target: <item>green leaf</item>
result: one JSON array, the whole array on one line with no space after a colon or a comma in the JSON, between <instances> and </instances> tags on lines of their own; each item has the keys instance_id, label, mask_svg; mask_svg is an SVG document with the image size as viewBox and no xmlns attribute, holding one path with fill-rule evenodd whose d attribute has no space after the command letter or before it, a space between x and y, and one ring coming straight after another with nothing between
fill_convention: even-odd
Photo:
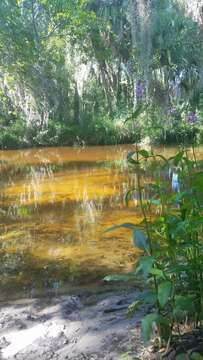
<instances>
[{"instance_id":1,"label":"green leaf","mask_svg":"<svg viewBox=\"0 0 203 360\"><path fill-rule=\"evenodd\" d=\"M131 158L132 159L127 160L132 164L137 166L138 164L139 166L139 162Z\"/></svg>"},{"instance_id":2,"label":"green leaf","mask_svg":"<svg viewBox=\"0 0 203 360\"><path fill-rule=\"evenodd\" d=\"M133 230L136 228L136 225L132 223L122 223L124 224L116 225L115 225L111 227L104 231L106 234L106 232L110 232L120 228L125 228Z\"/></svg>"},{"instance_id":3,"label":"green leaf","mask_svg":"<svg viewBox=\"0 0 203 360\"><path fill-rule=\"evenodd\" d=\"M203 192L203 172L199 172L194 175L193 184L193 188L197 191L201 193Z\"/></svg>"},{"instance_id":4,"label":"green leaf","mask_svg":"<svg viewBox=\"0 0 203 360\"><path fill-rule=\"evenodd\" d=\"M161 203L160 199L150 199L150 201L149 201L152 205L159 206L161 205Z\"/></svg>"},{"instance_id":5,"label":"green leaf","mask_svg":"<svg viewBox=\"0 0 203 360\"><path fill-rule=\"evenodd\" d=\"M152 268L150 272L150 274L157 277L164 278L164 274L162 270L157 268Z\"/></svg>"},{"instance_id":6,"label":"green leaf","mask_svg":"<svg viewBox=\"0 0 203 360\"><path fill-rule=\"evenodd\" d=\"M132 164L138 166L139 165L139 161L134 159L134 155L137 153L133 151L130 151L127 155L127 161Z\"/></svg>"},{"instance_id":7,"label":"green leaf","mask_svg":"<svg viewBox=\"0 0 203 360\"><path fill-rule=\"evenodd\" d=\"M159 325L161 326L167 330L169 329L169 321L161 315L160 314L152 313L154 314L150 314L144 317L141 322L141 332L143 340L145 343L149 341L152 334L153 328L153 324L156 324L158 327Z\"/></svg>"},{"instance_id":8,"label":"green leaf","mask_svg":"<svg viewBox=\"0 0 203 360\"><path fill-rule=\"evenodd\" d=\"M137 300L135 301L129 306L127 311L126 318L131 319L134 315L135 313L142 303L142 301L141 300Z\"/></svg>"},{"instance_id":9,"label":"green leaf","mask_svg":"<svg viewBox=\"0 0 203 360\"><path fill-rule=\"evenodd\" d=\"M132 194L136 192L135 191L138 189L134 188L136 189L132 189L128 191L127 192L125 196L125 200L127 206L128 204L131 199L132 201Z\"/></svg>"},{"instance_id":10,"label":"green leaf","mask_svg":"<svg viewBox=\"0 0 203 360\"><path fill-rule=\"evenodd\" d=\"M127 161L132 164L137 166L138 164L139 166L139 161L135 160L133 157L135 154L135 152L130 152L127 156Z\"/></svg>"},{"instance_id":11,"label":"green leaf","mask_svg":"<svg viewBox=\"0 0 203 360\"><path fill-rule=\"evenodd\" d=\"M149 341L151 337L152 333L152 326L155 321L156 323L157 315L158 314L150 314L146 316L142 319L141 324L141 331L142 337L145 343Z\"/></svg>"},{"instance_id":12,"label":"green leaf","mask_svg":"<svg viewBox=\"0 0 203 360\"><path fill-rule=\"evenodd\" d=\"M170 161L172 160L175 166L177 166L181 160L182 160L184 155L184 151L182 151L178 152L175 156L173 156L168 159Z\"/></svg>"},{"instance_id":13,"label":"green leaf","mask_svg":"<svg viewBox=\"0 0 203 360\"><path fill-rule=\"evenodd\" d=\"M149 246L148 239L144 233L144 232L138 229L136 229L133 233L133 242L134 246L139 248L140 249L145 251L149 251Z\"/></svg>"},{"instance_id":14,"label":"green leaf","mask_svg":"<svg viewBox=\"0 0 203 360\"><path fill-rule=\"evenodd\" d=\"M151 256L144 256L140 258L138 264L136 271L136 273L137 275L140 271L143 274L144 278L147 278L153 267L155 259Z\"/></svg>"},{"instance_id":15,"label":"green leaf","mask_svg":"<svg viewBox=\"0 0 203 360\"><path fill-rule=\"evenodd\" d=\"M176 197L175 201L178 202L182 201L185 197L189 195L190 194L186 191L182 192L181 192L176 195Z\"/></svg>"},{"instance_id":16,"label":"green leaf","mask_svg":"<svg viewBox=\"0 0 203 360\"><path fill-rule=\"evenodd\" d=\"M175 308L188 313L193 313L195 309L194 308L194 297L192 296L188 296L176 295L175 298Z\"/></svg>"},{"instance_id":17,"label":"green leaf","mask_svg":"<svg viewBox=\"0 0 203 360\"><path fill-rule=\"evenodd\" d=\"M169 281L163 281L165 282L161 282L158 286L158 299L160 304L162 308L165 306L169 299L171 295L172 287L172 283Z\"/></svg>"},{"instance_id":18,"label":"green leaf","mask_svg":"<svg viewBox=\"0 0 203 360\"><path fill-rule=\"evenodd\" d=\"M149 291L147 292L141 293L138 297L142 303L149 304L155 305L154 304L156 303L157 297L155 292L153 291Z\"/></svg>"},{"instance_id":19,"label":"green leaf","mask_svg":"<svg viewBox=\"0 0 203 360\"><path fill-rule=\"evenodd\" d=\"M184 319L185 319L186 315L195 313L195 309L194 298L193 296L187 296L177 295L179 296L175 296L175 304L173 310L173 315L176 319L176 320L180 321Z\"/></svg>"},{"instance_id":20,"label":"green leaf","mask_svg":"<svg viewBox=\"0 0 203 360\"><path fill-rule=\"evenodd\" d=\"M138 152L142 157L147 158L150 156L149 152L146 150L144 149L139 150Z\"/></svg>"}]
</instances>

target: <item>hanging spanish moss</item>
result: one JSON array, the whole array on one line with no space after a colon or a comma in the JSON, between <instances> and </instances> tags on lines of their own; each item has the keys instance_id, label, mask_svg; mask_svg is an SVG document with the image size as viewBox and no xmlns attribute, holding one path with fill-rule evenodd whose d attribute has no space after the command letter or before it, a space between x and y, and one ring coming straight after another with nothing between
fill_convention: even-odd
<instances>
[{"instance_id":1,"label":"hanging spanish moss","mask_svg":"<svg viewBox=\"0 0 203 360\"><path fill-rule=\"evenodd\" d=\"M177 107L186 111L186 107L197 108L200 102L203 81L202 70L202 44L201 7L197 1L193 1L191 8L183 5L181 0L99 0L77 1L77 7L73 0L66 2L33 0L29 2L25 0L13 1L2 0L0 4L0 59L1 79L0 108L1 125L9 142L0 139L1 146L20 146L68 144L72 146L79 137L81 143L112 143L133 141L141 136L149 135L151 124L156 122L159 127L159 117L165 117L170 108ZM140 106L146 106L142 110L148 120L144 122L140 113L135 130L124 121ZM11 134L16 133L16 126L18 131L14 140ZM99 133L97 137L92 136L95 132Z\"/></svg>"}]
</instances>

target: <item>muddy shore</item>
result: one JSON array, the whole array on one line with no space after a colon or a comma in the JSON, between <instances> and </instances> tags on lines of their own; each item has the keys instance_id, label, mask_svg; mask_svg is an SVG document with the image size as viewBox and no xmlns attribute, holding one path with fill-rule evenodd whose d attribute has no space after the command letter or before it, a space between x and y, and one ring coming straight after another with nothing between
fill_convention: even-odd
<instances>
[{"instance_id":1,"label":"muddy shore","mask_svg":"<svg viewBox=\"0 0 203 360\"><path fill-rule=\"evenodd\" d=\"M137 357L143 360L150 358L140 339L140 322L143 315L147 311L144 307L139 310L131 320L126 319L126 314L127 308L136 298L141 291L134 287L114 288L104 286L90 291L88 289L72 294L35 298L29 298L1 303L0 316L0 338L1 360L59 360L97 360L101 359L110 360L130 360Z\"/></svg>"}]
</instances>

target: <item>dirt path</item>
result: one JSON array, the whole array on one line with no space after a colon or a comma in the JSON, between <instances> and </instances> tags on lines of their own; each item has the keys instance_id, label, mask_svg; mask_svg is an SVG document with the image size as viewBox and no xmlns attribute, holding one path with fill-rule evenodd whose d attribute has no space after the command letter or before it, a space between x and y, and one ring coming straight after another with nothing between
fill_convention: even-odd
<instances>
[{"instance_id":1,"label":"dirt path","mask_svg":"<svg viewBox=\"0 0 203 360\"><path fill-rule=\"evenodd\" d=\"M149 359L148 355L144 353L144 349L140 340L140 320L143 315L144 309L139 310L132 320L127 320L125 317L127 306L134 301L139 292L132 289L113 291L104 291L99 294L86 291L78 295L69 295L52 298L26 299L19 301L14 301L7 304L2 304L0 312L0 337L1 359L30 360L59 360L66 359L71 360L75 359L80 360L86 359L90 360L103 359L109 360L132 359L136 356L142 359ZM130 357L124 357L127 352Z\"/></svg>"}]
</instances>

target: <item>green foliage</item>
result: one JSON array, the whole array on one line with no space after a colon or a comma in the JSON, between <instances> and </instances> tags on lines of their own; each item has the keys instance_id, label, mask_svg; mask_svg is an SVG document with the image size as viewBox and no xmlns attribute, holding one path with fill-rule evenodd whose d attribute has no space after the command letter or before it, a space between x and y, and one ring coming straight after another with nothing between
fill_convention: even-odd
<instances>
[{"instance_id":1,"label":"green foliage","mask_svg":"<svg viewBox=\"0 0 203 360\"><path fill-rule=\"evenodd\" d=\"M144 317L142 321L142 335L145 342L149 341L155 329L164 342L173 336L173 327L182 324L187 320L193 328L202 327L203 313L203 212L203 181L202 162L197 162L194 147L192 149L193 159L188 158L188 150L182 149L176 154L168 159L145 150L141 150L137 147L136 151L127 156L132 168L134 166L137 179L139 199L142 216L142 229L138 229L134 224L124 224L112 227L111 231L118 227L131 229L136 247L142 250L143 254L136 264L135 277L141 277L149 289L147 293L141 294L129 308L129 315L133 316L140 304L151 303L155 308L155 312ZM178 168L178 177L180 184L180 191L176 193L170 190L171 184L167 174L169 166ZM153 159L154 174L150 169L150 175L152 184L144 183L144 179L148 173L147 163L150 168ZM145 190L145 198L141 195ZM135 164L130 160L135 158ZM154 211L158 205L159 211Z\"/></svg>"},{"instance_id":2,"label":"green foliage","mask_svg":"<svg viewBox=\"0 0 203 360\"><path fill-rule=\"evenodd\" d=\"M178 143L192 142L194 138L201 142L203 138L202 113L202 84L201 80L202 44L200 28L178 3L172 0L157 1L146 15L137 14L136 24L146 24L139 29L134 26L130 15L136 5L136 1L102 1L82 0L78 1L34 0L2 0L0 4L0 67L2 79L0 86L0 117L5 124L1 136L1 146L8 147L67 144L71 145L78 141L92 145L132 142L149 136L151 143ZM188 111L197 111L199 121L195 129L185 122ZM139 79L147 89L143 99L137 99L135 88ZM178 97L171 85L179 77ZM167 111L175 107L175 112L172 117ZM14 127L14 122L18 123L17 132Z\"/></svg>"},{"instance_id":3,"label":"green foliage","mask_svg":"<svg viewBox=\"0 0 203 360\"><path fill-rule=\"evenodd\" d=\"M171 281L165 281L158 284L158 289L157 294L159 303L161 308L164 308L165 306L168 302L170 298L172 291L172 285ZM159 273L153 272L150 273L156 277L158 277L156 276L160 274Z\"/></svg>"},{"instance_id":4,"label":"green foliage","mask_svg":"<svg viewBox=\"0 0 203 360\"><path fill-rule=\"evenodd\" d=\"M159 0L157 3L157 16L155 19L153 26L153 44L154 66L165 66L181 68L187 67L198 64L202 56L201 40L198 25L189 17L185 16L183 8L176 1Z\"/></svg>"},{"instance_id":5,"label":"green foliage","mask_svg":"<svg viewBox=\"0 0 203 360\"><path fill-rule=\"evenodd\" d=\"M142 231L138 229L136 229L135 231L134 229L133 236L133 242L135 246L136 247L140 249L148 252L149 250L149 245L148 240L146 236L143 232L144 231Z\"/></svg>"},{"instance_id":6,"label":"green foliage","mask_svg":"<svg viewBox=\"0 0 203 360\"><path fill-rule=\"evenodd\" d=\"M0 120L1 133L0 134L0 147L4 149L9 148L17 148L31 146L61 146L70 145L83 146L87 144L91 145L106 144L114 144L131 142L136 138L136 134L130 132L127 125L119 123L113 123L110 118L99 118L88 124L84 123L80 125L73 122L63 123L65 122L50 119L47 125L40 126L34 123L31 125L26 123L24 119L19 119L12 121L6 125L5 119Z\"/></svg>"},{"instance_id":7,"label":"green foliage","mask_svg":"<svg viewBox=\"0 0 203 360\"><path fill-rule=\"evenodd\" d=\"M0 134L0 147L4 149L7 148L17 148L22 146L26 146L25 134L26 132L26 126L23 120L20 119L13 122L8 126L2 125L2 128Z\"/></svg>"},{"instance_id":8,"label":"green foliage","mask_svg":"<svg viewBox=\"0 0 203 360\"><path fill-rule=\"evenodd\" d=\"M142 303L142 301L138 300L134 301L128 308L128 310L126 316L129 320L130 319L133 317L137 310L140 306Z\"/></svg>"},{"instance_id":9,"label":"green foliage","mask_svg":"<svg viewBox=\"0 0 203 360\"><path fill-rule=\"evenodd\" d=\"M156 259L152 256L144 256L140 258L137 265L136 274L141 273L144 278L147 278L148 276L151 272L152 271L155 260Z\"/></svg>"},{"instance_id":10,"label":"green foliage","mask_svg":"<svg viewBox=\"0 0 203 360\"><path fill-rule=\"evenodd\" d=\"M153 314L146 315L143 319L141 323L141 326L142 336L145 343L148 342L152 334L153 330L153 326L154 324L161 329L160 331L162 334L165 333L165 336L163 336L167 339L169 337L170 331L170 324L167 318L161 315L156 313L151 313Z\"/></svg>"}]
</instances>

